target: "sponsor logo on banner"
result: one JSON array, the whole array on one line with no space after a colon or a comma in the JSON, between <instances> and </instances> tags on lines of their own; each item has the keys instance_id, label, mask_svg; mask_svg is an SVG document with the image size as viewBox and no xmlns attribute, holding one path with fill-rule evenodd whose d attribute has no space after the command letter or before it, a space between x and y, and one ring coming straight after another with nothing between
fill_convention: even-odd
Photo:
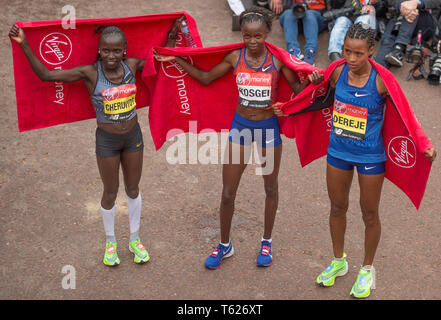
<instances>
[{"instance_id":1,"label":"sponsor logo on banner","mask_svg":"<svg viewBox=\"0 0 441 320\"><path fill-rule=\"evenodd\" d=\"M176 85L177 93L179 100L179 112L187 115L191 115L191 107L190 102L188 97L187 86L184 78L188 73L183 69L181 65L174 61L169 62L161 62L161 66L164 73L167 77L171 78L176 79ZM189 63L193 64L193 59L190 56L186 57L180 57L184 59Z\"/></svg>"},{"instance_id":2,"label":"sponsor logo on banner","mask_svg":"<svg viewBox=\"0 0 441 320\"><path fill-rule=\"evenodd\" d=\"M185 77L187 73L178 63L174 61L169 61L171 62L161 62L161 66L164 73L167 77L173 78L177 79ZM191 64L193 64L193 61L191 57L181 57Z\"/></svg>"},{"instance_id":3,"label":"sponsor logo on banner","mask_svg":"<svg viewBox=\"0 0 441 320\"><path fill-rule=\"evenodd\" d=\"M389 159L395 164L401 167L406 168L410 168L414 166L416 162L416 148L414 142L410 138L403 136L397 136L390 140L387 150Z\"/></svg>"},{"instance_id":4,"label":"sponsor logo on banner","mask_svg":"<svg viewBox=\"0 0 441 320\"><path fill-rule=\"evenodd\" d=\"M40 44L40 54L43 60L49 64L54 65L58 65L66 62L69 58L72 52L72 44L69 38L65 34L57 32L49 34L43 38Z\"/></svg>"}]
</instances>

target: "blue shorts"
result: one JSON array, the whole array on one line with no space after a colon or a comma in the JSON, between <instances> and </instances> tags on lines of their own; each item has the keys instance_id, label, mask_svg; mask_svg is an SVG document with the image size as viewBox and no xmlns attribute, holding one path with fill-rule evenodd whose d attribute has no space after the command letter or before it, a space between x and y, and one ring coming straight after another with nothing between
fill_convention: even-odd
<instances>
[{"instance_id":1,"label":"blue shorts","mask_svg":"<svg viewBox=\"0 0 441 320\"><path fill-rule=\"evenodd\" d=\"M250 146L255 140L257 145L263 148L272 148L281 144L282 140L280 134L280 129L278 119L276 115L269 119L258 121L249 120L235 113L230 129L229 138L230 141L236 144Z\"/></svg>"},{"instance_id":2,"label":"blue shorts","mask_svg":"<svg viewBox=\"0 0 441 320\"><path fill-rule=\"evenodd\" d=\"M327 162L331 165L337 168L348 171L353 170L353 166L357 167L357 172L363 174L368 175L372 175L381 174L385 172L385 163L384 161L376 163L363 163L351 162L336 158L328 154L327 157Z\"/></svg>"}]
</instances>

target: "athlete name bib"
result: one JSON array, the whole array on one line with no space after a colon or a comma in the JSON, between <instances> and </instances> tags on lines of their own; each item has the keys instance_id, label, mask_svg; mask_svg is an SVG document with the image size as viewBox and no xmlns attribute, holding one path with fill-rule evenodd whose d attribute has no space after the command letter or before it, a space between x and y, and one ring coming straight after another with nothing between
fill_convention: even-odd
<instances>
[{"instance_id":1,"label":"athlete name bib","mask_svg":"<svg viewBox=\"0 0 441 320\"><path fill-rule=\"evenodd\" d=\"M333 117L333 129L335 134L340 137L349 138L357 140L363 140L365 136L367 122L368 108L364 107L356 106L339 101L335 100L334 104Z\"/></svg>"},{"instance_id":2,"label":"athlete name bib","mask_svg":"<svg viewBox=\"0 0 441 320\"><path fill-rule=\"evenodd\" d=\"M124 120L129 118L134 111L136 104L135 100L136 96L136 84L127 84L119 86L106 89L101 92L103 97L104 111L106 118L113 121L118 120Z\"/></svg>"},{"instance_id":3,"label":"athlete name bib","mask_svg":"<svg viewBox=\"0 0 441 320\"><path fill-rule=\"evenodd\" d=\"M247 107L260 108L268 108L271 104L271 91L272 75L268 73L264 73L260 72L256 73L250 73L242 72L237 74L236 81L239 93L239 104Z\"/></svg>"}]
</instances>

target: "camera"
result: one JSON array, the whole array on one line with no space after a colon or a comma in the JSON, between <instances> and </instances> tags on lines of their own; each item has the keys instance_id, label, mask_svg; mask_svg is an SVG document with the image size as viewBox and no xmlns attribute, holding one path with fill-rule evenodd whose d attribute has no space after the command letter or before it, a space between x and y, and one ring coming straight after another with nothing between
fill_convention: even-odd
<instances>
[{"instance_id":1,"label":"camera","mask_svg":"<svg viewBox=\"0 0 441 320\"><path fill-rule=\"evenodd\" d=\"M440 83L441 67L441 53L434 53L430 58L429 64L430 68L430 73L429 71L428 78L429 84L433 85L437 85Z\"/></svg>"},{"instance_id":2,"label":"camera","mask_svg":"<svg viewBox=\"0 0 441 320\"><path fill-rule=\"evenodd\" d=\"M337 9L326 11L328 12L323 13L323 17L325 22L329 22L341 16L345 16L349 17L353 15L355 12L355 8L351 7L347 7L345 8Z\"/></svg>"},{"instance_id":3,"label":"camera","mask_svg":"<svg viewBox=\"0 0 441 320\"><path fill-rule=\"evenodd\" d=\"M292 11L294 16L299 19L301 19L305 16L307 9L308 11L308 5L303 1L305 0L294 0L293 3Z\"/></svg>"},{"instance_id":4,"label":"camera","mask_svg":"<svg viewBox=\"0 0 441 320\"><path fill-rule=\"evenodd\" d=\"M352 0L351 3L352 5L349 7L345 7L337 9L330 10L324 13L323 14L325 24L326 22L330 22L335 19L341 16L345 16L351 18L358 15L362 14L362 11L363 5L368 5L370 1L363 1L366 2L362 5L361 1L359 0Z\"/></svg>"},{"instance_id":5,"label":"camera","mask_svg":"<svg viewBox=\"0 0 441 320\"><path fill-rule=\"evenodd\" d=\"M413 46L408 46L406 49L406 61L409 63L417 64L422 62L424 55L425 48L422 44L422 32L420 29L418 32L416 44Z\"/></svg>"}]
</instances>

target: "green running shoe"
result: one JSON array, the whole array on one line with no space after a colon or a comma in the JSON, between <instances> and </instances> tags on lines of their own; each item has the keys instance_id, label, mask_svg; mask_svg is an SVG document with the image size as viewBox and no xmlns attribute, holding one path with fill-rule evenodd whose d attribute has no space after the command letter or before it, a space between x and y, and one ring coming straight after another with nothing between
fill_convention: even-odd
<instances>
[{"instance_id":1,"label":"green running shoe","mask_svg":"<svg viewBox=\"0 0 441 320\"><path fill-rule=\"evenodd\" d=\"M150 258L148 252L138 238L136 240L129 242L129 249L134 255L134 262L137 263L143 263L148 262Z\"/></svg>"},{"instance_id":2,"label":"green running shoe","mask_svg":"<svg viewBox=\"0 0 441 320\"><path fill-rule=\"evenodd\" d=\"M116 249L117 249L117 243L115 242L106 242L106 246L105 253L103 261L104 264L108 266L115 266L119 265L120 261L120 259L118 257Z\"/></svg>"},{"instance_id":3,"label":"green running shoe","mask_svg":"<svg viewBox=\"0 0 441 320\"><path fill-rule=\"evenodd\" d=\"M371 289L375 289L375 270L373 266L372 266L370 270L367 270L363 268L361 268L358 274L356 281L353 286L351 290L350 295L356 298L366 298L370 295Z\"/></svg>"},{"instance_id":4,"label":"green running shoe","mask_svg":"<svg viewBox=\"0 0 441 320\"><path fill-rule=\"evenodd\" d=\"M344 254L343 257L343 261L338 261L334 259L332 261L330 265L317 277L316 282L318 284L326 287L333 286L335 281L335 278L339 276L343 276L347 274L348 270L348 264L346 260L346 254Z\"/></svg>"}]
</instances>

